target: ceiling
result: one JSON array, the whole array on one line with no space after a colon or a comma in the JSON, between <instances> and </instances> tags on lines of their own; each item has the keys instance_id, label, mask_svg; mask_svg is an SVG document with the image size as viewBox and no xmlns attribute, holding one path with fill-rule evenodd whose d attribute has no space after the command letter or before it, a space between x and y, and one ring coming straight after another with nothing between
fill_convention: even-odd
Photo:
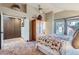
<instances>
[{"instance_id":1,"label":"ceiling","mask_svg":"<svg viewBox=\"0 0 79 59\"><path fill-rule=\"evenodd\" d=\"M79 3L30 3L30 5L38 9L38 5L42 6L40 7L43 8L44 11L47 12L53 11L55 13L66 10L77 10L78 12L79 8Z\"/></svg>"},{"instance_id":2,"label":"ceiling","mask_svg":"<svg viewBox=\"0 0 79 59\"><path fill-rule=\"evenodd\" d=\"M16 5L15 4L20 6L20 10L24 12L26 12L26 7L25 9L26 5L25 3L0 3L0 7L3 7L1 6L11 8L12 5Z\"/></svg>"}]
</instances>

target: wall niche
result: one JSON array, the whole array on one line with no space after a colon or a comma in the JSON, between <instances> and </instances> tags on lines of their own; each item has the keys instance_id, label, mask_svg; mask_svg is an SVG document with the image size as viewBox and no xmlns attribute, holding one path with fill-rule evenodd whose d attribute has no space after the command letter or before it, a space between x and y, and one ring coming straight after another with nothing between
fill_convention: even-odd
<instances>
[{"instance_id":1,"label":"wall niche","mask_svg":"<svg viewBox=\"0 0 79 59\"><path fill-rule=\"evenodd\" d=\"M7 7L7 8L16 9L14 10L20 11L26 13L27 9L26 11L27 7L27 4L23 3L0 3L0 6ZM16 8L14 8L14 7L15 7Z\"/></svg>"}]
</instances>

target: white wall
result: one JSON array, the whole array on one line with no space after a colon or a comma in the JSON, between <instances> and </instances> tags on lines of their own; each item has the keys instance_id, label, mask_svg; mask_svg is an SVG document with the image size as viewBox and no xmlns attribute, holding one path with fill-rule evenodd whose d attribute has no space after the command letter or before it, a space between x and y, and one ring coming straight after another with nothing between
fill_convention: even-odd
<instances>
[{"instance_id":1,"label":"white wall","mask_svg":"<svg viewBox=\"0 0 79 59\"><path fill-rule=\"evenodd\" d=\"M27 4L27 16L30 20L34 20L31 18L35 15L38 15L38 10L30 5L31 4Z\"/></svg>"},{"instance_id":2,"label":"white wall","mask_svg":"<svg viewBox=\"0 0 79 59\"><path fill-rule=\"evenodd\" d=\"M29 40L29 19L24 19L24 27L21 27L21 36L25 41Z\"/></svg>"},{"instance_id":3,"label":"white wall","mask_svg":"<svg viewBox=\"0 0 79 59\"><path fill-rule=\"evenodd\" d=\"M79 16L79 11L69 10L64 10L66 11L62 11L55 14L55 19L63 18L75 16Z\"/></svg>"},{"instance_id":4,"label":"white wall","mask_svg":"<svg viewBox=\"0 0 79 59\"><path fill-rule=\"evenodd\" d=\"M32 34L31 25L31 20L33 20L33 18L31 18L35 15L38 15L38 13L37 9L36 9L30 5L28 3L27 6L27 13L26 18L28 19L24 19L24 27L21 28L21 34L23 35L21 35L24 39L26 41L31 39L31 32Z\"/></svg>"},{"instance_id":5,"label":"white wall","mask_svg":"<svg viewBox=\"0 0 79 59\"><path fill-rule=\"evenodd\" d=\"M46 30L47 34L53 34L54 32L54 16L53 12L50 12L46 14L46 23L47 21L46 26Z\"/></svg>"}]
</instances>

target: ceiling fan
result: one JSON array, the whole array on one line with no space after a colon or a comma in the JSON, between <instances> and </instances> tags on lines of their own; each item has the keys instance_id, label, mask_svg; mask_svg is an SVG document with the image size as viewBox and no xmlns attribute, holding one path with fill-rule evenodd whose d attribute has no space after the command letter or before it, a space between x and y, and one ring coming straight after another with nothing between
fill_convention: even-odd
<instances>
[{"instance_id":1,"label":"ceiling fan","mask_svg":"<svg viewBox=\"0 0 79 59\"><path fill-rule=\"evenodd\" d=\"M42 5L38 5L38 8L39 14L45 14L44 9L40 6Z\"/></svg>"},{"instance_id":2,"label":"ceiling fan","mask_svg":"<svg viewBox=\"0 0 79 59\"><path fill-rule=\"evenodd\" d=\"M39 14L37 18L39 20L43 20L45 13L43 8L39 5L38 4L38 8Z\"/></svg>"}]
</instances>

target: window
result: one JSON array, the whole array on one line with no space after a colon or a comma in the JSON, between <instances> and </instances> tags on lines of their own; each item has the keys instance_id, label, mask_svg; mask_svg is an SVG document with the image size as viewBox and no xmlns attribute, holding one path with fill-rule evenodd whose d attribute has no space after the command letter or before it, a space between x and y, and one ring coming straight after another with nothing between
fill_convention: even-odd
<instances>
[{"instance_id":1,"label":"window","mask_svg":"<svg viewBox=\"0 0 79 59\"><path fill-rule=\"evenodd\" d=\"M75 17L71 18L59 19L55 20L55 27L54 31L55 29L55 34L60 35L64 35L73 36L73 35L75 31L75 30L79 28L79 18L76 18Z\"/></svg>"},{"instance_id":2,"label":"window","mask_svg":"<svg viewBox=\"0 0 79 59\"><path fill-rule=\"evenodd\" d=\"M77 28L75 27L78 26L79 26L78 22L79 24L79 20L74 19L76 20L71 20L67 21L67 34L68 36L72 36Z\"/></svg>"}]
</instances>

